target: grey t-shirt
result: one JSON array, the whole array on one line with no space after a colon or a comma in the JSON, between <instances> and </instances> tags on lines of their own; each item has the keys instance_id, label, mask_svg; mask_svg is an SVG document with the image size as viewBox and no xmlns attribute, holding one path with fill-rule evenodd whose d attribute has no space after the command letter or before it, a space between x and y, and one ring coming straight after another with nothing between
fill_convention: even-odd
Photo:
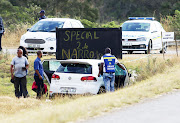
<instances>
[{"instance_id":1,"label":"grey t-shirt","mask_svg":"<svg viewBox=\"0 0 180 123\"><path fill-rule=\"evenodd\" d=\"M26 72L27 74L26 70L23 70L22 68L29 64L27 58L23 56L21 57L16 57L18 56L14 57L11 63L11 65L14 65L14 71L15 77L22 77L26 76Z\"/></svg>"}]
</instances>

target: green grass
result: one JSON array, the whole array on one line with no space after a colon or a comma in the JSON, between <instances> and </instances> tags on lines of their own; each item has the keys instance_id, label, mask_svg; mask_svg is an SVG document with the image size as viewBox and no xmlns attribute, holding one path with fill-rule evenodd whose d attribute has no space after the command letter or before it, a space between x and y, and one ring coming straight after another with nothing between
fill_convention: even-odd
<instances>
[{"instance_id":1,"label":"green grass","mask_svg":"<svg viewBox=\"0 0 180 123\"><path fill-rule=\"evenodd\" d=\"M172 56L166 56L166 60L163 60L163 58L156 55L153 55L149 57L135 61L131 62L126 62L130 60L136 59L140 56L134 57L127 57L119 61L124 63L128 69L135 70L139 76L135 79L138 80L132 86L119 90L114 93L110 93L101 95L93 96L74 96L70 98L68 97L61 98L57 97L56 99L51 102L46 102L46 96L41 100L35 99L36 95L31 89L32 84L34 80L33 79L34 70L33 69L33 63L36 57L37 56L29 56L29 64L30 62L29 73L26 80L28 81L27 88L29 93L31 97L27 99L16 99L14 95L14 88L12 83L10 83L10 63L13 57L7 54L0 54L0 101L0 110L1 108L0 116L1 122L19 122L17 123L26 122L43 122L45 123L52 122L56 123L57 122L65 123L71 121L75 121L79 119L84 119L101 114L103 112L107 112L114 108L118 108L140 102L141 101L147 98L151 98L157 95L168 92L172 91L174 89L180 89L180 80L179 75L180 71L179 58ZM42 59L48 59L55 56L46 56ZM41 115L40 119L38 114L42 114ZM39 121L35 120L39 118Z\"/></svg>"},{"instance_id":2,"label":"green grass","mask_svg":"<svg viewBox=\"0 0 180 123\"><path fill-rule=\"evenodd\" d=\"M180 75L179 77L180 70L180 66L179 64L169 69L165 69L164 73L158 74L146 80L144 80L131 86L117 91L113 93L109 93L96 96L82 97L74 99L67 99L67 97L63 103L62 99L57 99L52 102L37 101L32 99L31 100L21 99L20 100L13 98L11 99L15 102L22 101L23 103L24 104L30 106L25 109L10 115L7 112L7 115L2 115L4 116L3 120L0 121L3 122L9 122L7 123L16 122L21 123L28 122L26 123L37 122L41 123L39 122L47 123L51 122L56 123L66 123L72 121L76 121L80 119L87 119L97 115L101 115L103 111L104 112L108 112L115 108L122 108L122 107L134 104L144 100L148 98L152 98L158 95L169 92L175 89L180 89ZM37 106L35 105L34 107L29 104L33 104L32 103L36 104L37 103L41 103L41 104ZM38 114L42 115L40 116L40 118ZM25 105L23 106L26 107Z\"/></svg>"}]
</instances>

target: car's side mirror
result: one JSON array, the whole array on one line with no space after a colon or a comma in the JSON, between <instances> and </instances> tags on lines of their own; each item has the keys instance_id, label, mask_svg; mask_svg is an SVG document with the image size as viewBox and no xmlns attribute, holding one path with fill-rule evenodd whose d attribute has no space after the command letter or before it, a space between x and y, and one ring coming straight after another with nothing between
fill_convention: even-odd
<instances>
[{"instance_id":1,"label":"car's side mirror","mask_svg":"<svg viewBox=\"0 0 180 123\"><path fill-rule=\"evenodd\" d=\"M133 77L132 76L129 72L128 75L129 77Z\"/></svg>"},{"instance_id":2,"label":"car's side mirror","mask_svg":"<svg viewBox=\"0 0 180 123\"><path fill-rule=\"evenodd\" d=\"M31 29L29 28L26 30L29 31Z\"/></svg>"}]
</instances>

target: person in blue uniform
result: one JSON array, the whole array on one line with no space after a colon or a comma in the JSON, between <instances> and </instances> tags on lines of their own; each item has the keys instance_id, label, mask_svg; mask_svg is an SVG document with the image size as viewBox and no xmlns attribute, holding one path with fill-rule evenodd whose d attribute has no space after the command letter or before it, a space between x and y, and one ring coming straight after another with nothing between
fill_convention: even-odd
<instances>
[{"instance_id":1,"label":"person in blue uniform","mask_svg":"<svg viewBox=\"0 0 180 123\"><path fill-rule=\"evenodd\" d=\"M105 56L104 54L101 58L101 64L99 69L99 73L98 76L100 76L103 71L103 79L105 87L106 92L114 92L115 75L115 64L116 64L121 68L124 70L126 69L122 66L121 66L119 62L115 56L111 54L111 50L110 48L106 48L105 51Z\"/></svg>"},{"instance_id":2,"label":"person in blue uniform","mask_svg":"<svg viewBox=\"0 0 180 123\"><path fill-rule=\"evenodd\" d=\"M0 16L0 52L2 50L1 41L2 35L4 35L4 31L5 32L2 18Z\"/></svg>"},{"instance_id":3,"label":"person in blue uniform","mask_svg":"<svg viewBox=\"0 0 180 123\"><path fill-rule=\"evenodd\" d=\"M45 10L41 10L40 12L40 16L39 20L46 19L45 12Z\"/></svg>"},{"instance_id":4,"label":"person in blue uniform","mask_svg":"<svg viewBox=\"0 0 180 123\"><path fill-rule=\"evenodd\" d=\"M37 51L37 57L34 62L34 68L35 72L34 77L37 87L38 85L37 94L37 99L40 99L42 95L43 87L44 89L44 84L43 79L44 79L43 75L44 69L43 71L43 66L41 60L43 53L41 51Z\"/></svg>"}]
</instances>

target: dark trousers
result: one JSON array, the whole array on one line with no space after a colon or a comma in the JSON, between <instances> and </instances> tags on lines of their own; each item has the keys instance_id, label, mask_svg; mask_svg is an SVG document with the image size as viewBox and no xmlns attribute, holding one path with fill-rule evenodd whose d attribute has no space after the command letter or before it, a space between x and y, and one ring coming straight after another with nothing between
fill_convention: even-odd
<instances>
[{"instance_id":1,"label":"dark trousers","mask_svg":"<svg viewBox=\"0 0 180 123\"><path fill-rule=\"evenodd\" d=\"M19 96L21 97L23 94L22 88L22 84L20 82L20 92ZM28 96L28 92L27 90L27 94Z\"/></svg>"},{"instance_id":2,"label":"dark trousers","mask_svg":"<svg viewBox=\"0 0 180 123\"><path fill-rule=\"evenodd\" d=\"M20 96L20 85L21 83L22 91L24 98L28 97L27 96L27 86L26 88L27 83L26 76L24 77L15 77L14 80L15 94L15 96L19 98Z\"/></svg>"},{"instance_id":3,"label":"dark trousers","mask_svg":"<svg viewBox=\"0 0 180 123\"><path fill-rule=\"evenodd\" d=\"M2 50L1 43L1 41L3 33L0 33L0 52Z\"/></svg>"},{"instance_id":4,"label":"dark trousers","mask_svg":"<svg viewBox=\"0 0 180 123\"><path fill-rule=\"evenodd\" d=\"M39 77L38 76L34 76L35 81L37 86L38 86L37 93L37 97L41 97L42 95L42 93L44 86L43 80L39 79Z\"/></svg>"}]
</instances>

